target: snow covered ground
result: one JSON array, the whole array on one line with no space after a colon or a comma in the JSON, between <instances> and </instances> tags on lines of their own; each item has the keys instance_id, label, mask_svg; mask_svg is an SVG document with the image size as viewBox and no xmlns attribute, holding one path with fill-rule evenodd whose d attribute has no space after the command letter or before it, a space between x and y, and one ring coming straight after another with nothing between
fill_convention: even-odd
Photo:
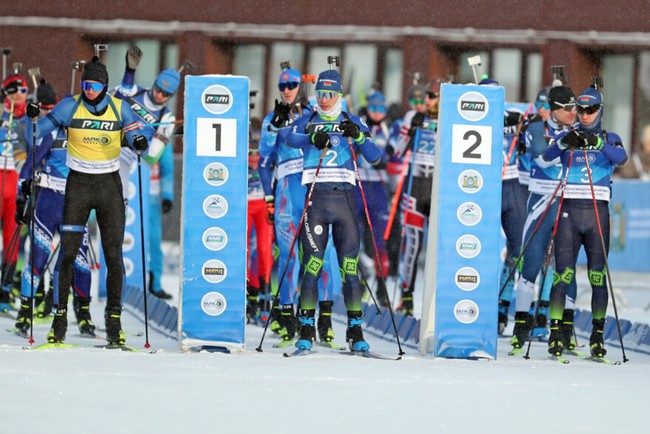
<instances>
[{"instance_id":1,"label":"snow covered ground","mask_svg":"<svg viewBox=\"0 0 650 434\"><path fill-rule=\"evenodd\" d=\"M271 348L277 340L267 336L261 353L255 352L263 330L255 325L246 329L246 352L238 354L208 353L180 353L177 342L149 328L149 341L157 354L135 353L89 348L103 341L79 337L72 313L66 342L80 344L78 348L43 351L23 350L26 340L5 331L13 325L12 319L0 316L0 375L3 381L0 433L255 433L394 433L398 432L465 433L545 433L549 432L606 433L645 433L649 424L646 412L650 404L650 356L627 350L628 362L620 366L610 366L568 356L571 364L565 365L547 358L545 343L532 343L531 360L508 356L508 339L500 340L497 361L450 360L419 356L414 347L404 346L406 354L401 361L376 360L337 354L331 350L318 347L315 355L286 359L281 354L284 350ZM142 349L145 341L143 320L125 312L122 322L130 345ZM637 292L625 290L627 306L618 306L622 310L650 323L650 314L644 311L643 297L650 298L640 287ZM392 357L398 353L396 344L367 331L366 336L373 350ZM96 325L103 328L103 304L94 302L92 310ZM44 343L49 324L34 326L35 343ZM338 317L334 326L340 341L344 335L344 322ZM620 348L608 346L610 359L622 360ZM166 275L166 285L177 283L177 275Z\"/></svg>"}]
</instances>

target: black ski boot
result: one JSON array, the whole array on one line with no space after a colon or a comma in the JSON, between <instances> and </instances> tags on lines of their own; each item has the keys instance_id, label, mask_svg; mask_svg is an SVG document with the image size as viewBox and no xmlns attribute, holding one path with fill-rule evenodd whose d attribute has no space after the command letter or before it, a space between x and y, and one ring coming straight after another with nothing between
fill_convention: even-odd
<instances>
[{"instance_id":1,"label":"black ski boot","mask_svg":"<svg viewBox=\"0 0 650 434\"><path fill-rule=\"evenodd\" d=\"M604 347L604 338L603 334L605 322L605 319L592 319L592 333L590 337L590 351L592 356L602 358L608 353Z\"/></svg>"},{"instance_id":2,"label":"black ski boot","mask_svg":"<svg viewBox=\"0 0 650 434\"><path fill-rule=\"evenodd\" d=\"M127 337L121 328L121 316L122 306L107 306L105 310L105 315L106 337L109 345L124 345Z\"/></svg>"},{"instance_id":3,"label":"black ski boot","mask_svg":"<svg viewBox=\"0 0 650 434\"><path fill-rule=\"evenodd\" d=\"M168 293L161 289L156 291L155 286L155 278L153 273L149 271L149 292L151 293L158 298L165 300L171 299L172 295Z\"/></svg>"},{"instance_id":4,"label":"black ski boot","mask_svg":"<svg viewBox=\"0 0 650 434\"><path fill-rule=\"evenodd\" d=\"M564 347L570 350L574 350L576 346L576 342L574 338L574 322L574 309L565 309L563 312L563 316L561 329L561 336L562 342Z\"/></svg>"},{"instance_id":5,"label":"black ski boot","mask_svg":"<svg viewBox=\"0 0 650 434\"><path fill-rule=\"evenodd\" d=\"M294 314L294 308L292 304L288 304L279 306L280 316L279 320L280 326L277 332L280 338L284 342L288 342L292 341L296 333L297 324L296 323L296 318Z\"/></svg>"},{"instance_id":6,"label":"black ski boot","mask_svg":"<svg viewBox=\"0 0 650 434\"><path fill-rule=\"evenodd\" d=\"M390 306L390 302L386 285L384 278L377 278L378 286L376 292L376 296L377 302L379 306L388 308Z\"/></svg>"},{"instance_id":7,"label":"black ski boot","mask_svg":"<svg viewBox=\"0 0 650 434\"><path fill-rule=\"evenodd\" d=\"M560 356L564 350L564 346L562 342L561 330L562 322L561 320L551 319L550 324L550 333L548 345L548 351L550 355Z\"/></svg>"},{"instance_id":8,"label":"black ski boot","mask_svg":"<svg viewBox=\"0 0 650 434\"><path fill-rule=\"evenodd\" d=\"M21 300L20 309L18 312L16 321L15 326L19 333L26 337L30 330L33 312L33 299L30 297L25 297L21 296L20 299Z\"/></svg>"},{"instance_id":9,"label":"black ski boot","mask_svg":"<svg viewBox=\"0 0 650 434\"><path fill-rule=\"evenodd\" d=\"M278 334L279 329L280 330L282 326L281 321L281 306L279 305L279 301L277 297L273 297L272 300L271 318L269 328L273 334Z\"/></svg>"},{"instance_id":10,"label":"black ski boot","mask_svg":"<svg viewBox=\"0 0 650 434\"><path fill-rule=\"evenodd\" d=\"M257 319L259 315L259 311L258 298L259 289L248 285L247 290L247 308L246 306L247 323L251 324L255 324Z\"/></svg>"},{"instance_id":11,"label":"black ski boot","mask_svg":"<svg viewBox=\"0 0 650 434\"><path fill-rule=\"evenodd\" d=\"M515 312L515 323L511 343L514 348L522 348L526 341L530 339L531 326L532 320L531 315L527 312Z\"/></svg>"},{"instance_id":12,"label":"black ski boot","mask_svg":"<svg viewBox=\"0 0 650 434\"><path fill-rule=\"evenodd\" d=\"M298 349L307 350L311 350L316 339L315 318L315 309L301 309L298 318L300 325L300 338L295 345Z\"/></svg>"},{"instance_id":13,"label":"black ski boot","mask_svg":"<svg viewBox=\"0 0 650 434\"><path fill-rule=\"evenodd\" d=\"M360 311L347 311L348 319L348 326L346 332L346 340L351 351L360 352L369 350L369 344L364 340L363 333L361 326L363 322L362 318L364 314Z\"/></svg>"},{"instance_id":14,"label":"black ski boot","mask_svg":"<svg viewBox=\"0 0 650 434\"><path fill-rule=\"evenodd\" d=\"M75 295L73 300L73 304L74 310L78 325L80 333L83 335L95 336L95 330L96 328L92 321L90 310L90 297L86 298L79 296Z\"/></svg>"},{"instance_id":15,"label":"black ski boot","mask_svg":"<svg viewBox=\"0 0 650 434\"><path fill-rule=\"evenodd\" d=\"M510 301L499 300L498 315L498 334L502 336L508 323L508 312L510 304Z\"/></svg>"},{"instance_id":16,"label":"black ski boot","mask_svg":"<svg viewBox=\"0 0 650 434\"><path fill-rule=\"evenodd\" d=\"M332 313L333 301L319 301L319 315L318 319L317 324L318 335L321 342L329 343L333 341L335 336L332 326Z\"/></svg>"},{"instance_id":17,"label":"black ski boot","mask_svg":"<svg viewBox=\"0 0 650 434\"><path fill-rule=\"evenodd\" d=\"M47 339L49 343L62 343L64 342L67 330L67 307L63 306L58 307L54 316L51 328L48 334Z\"/></svg>"},{"instance_id":18,"label":"black ski boot","mask_svg":"<svg viewBox=\"0 0 650 434\"><path fill-rule=\"evenodd\" d=\"M405 316L412 317L414 308L413 305L413 290L404 289L402 293L402 297L401 306L397 309Z\"/></svg>"}]
</instances>

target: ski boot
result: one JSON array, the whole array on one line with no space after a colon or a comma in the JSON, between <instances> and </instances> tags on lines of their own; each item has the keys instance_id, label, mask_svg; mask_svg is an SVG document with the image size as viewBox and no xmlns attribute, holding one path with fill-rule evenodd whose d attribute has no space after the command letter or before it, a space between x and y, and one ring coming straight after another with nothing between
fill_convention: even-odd
<instances>
[{"instance_id":1,"label":"ski boot","mask_svg":"<svg viewBox=\"0 0 650 434\"><path fill-rule=\"evenodd\" d=\"M513 332L513 336L511 340L511 344L514 348L518 349L523 347L524 343L529 340L530 336L531 326L532 320L531 315L527 312L515 312L515 323Z\"/></svg>"},{"instance_id":2,"label":"ski boot","mask_svg":"<svg viewBox=\"0 0 650 434\"><path fill-rule=\"evenodd\" d=\"M56 313L55 313L50 331L47 336L48 343L64 343L65 337L67 330L67 309L65 306L57 307Z\"/></svg>"},{"instance_id":3,"label":"ski boot","mask_svg":"<svg viewBox=\"0 0 650 434\"><path fill-rule=\"evenodd\" d=\"M13 276L13 278L10 291L11 295L14 299L18 299L21 297L22 275L22 271L16 271Z\"/></svg>"},{"instance_id":4,"label":"ski boot","mask_svg":"<svg viewBox=\"0 0 650 434\"><path fill-rule=\"evenodd\" d=\"M400 306L397 310L401 312L405 316L412 317L414 309L413 304L413 291L406 289L402 291L402 298Z\"/></svg>"},{"instance_id":5,"label":"ski boot","mask_svg":"<svg viewBox=\"0 0 650 434\"><path fill-rule=\"evenodd\" d=\"M273 299L273 307L271 310L271 320L269 326L270 331L275 334L278 334L278 331L282 328L281 319L281 308L279 304L279 300L275 296Z\"/></svg>"},{"instance_id":6,"label":"ski boot","mask_svg":"<svg viewBox=\"0 0 650 434\"><path fill-rule=\"evenodd\" d=\"M29 297L22 297L21 295L20 300L21 300L20 309L18 312L16 321L15 326L18 332L25 338L30 330L33 312L33 300Z\"/></svg>"},{"instance_id":7,"label":"ski boot","mask_svg":"<svg viewBox=\"0 0 650 434\"><path fill-rule=\"evenodd\" d=\"M248 286L247 291L247 305L246 309L247 323L256 323L259 315L259 308L258 299L259 289L254 287Z\"/></svg>"},{"instance_id":8,"label":"ski boot","mask_svg":"<svg viewBox=\"0 0 650 434\"><path fill-rule=\"evenodd\" d=\"M498 334L502 336L508 323L508 310L510 305L510 301L499 300L498 315Z\"/></svg>"},{"instance_id":9,"label":"ski boot","mask_svg":"<svg viewBox=\"0 0 650 434\"><path fill-rule=\"evenodd\" d=\"M318 335L321 342L330 343L334 340L335 334L332 328L332 311L333 301L319 301L319 315L318 319L317 324Z\"/></svg>"},{"instance_id":10,"label":"ski boot","mask_svg":"<svg viewBox=\"0 0 650 434\"><path fill-rule=\"evenodd\" d=\"M563 316L561 330L561 337L564 347L570 350L574 350L576 346L576 341L574 337L573 321L574 319L574 309L565 309L563 312Z\"/></svg>"},{"instance_id":11,"label":"ski boot","mask_svg":"<svg viewBox=\"0 0 650 434\"><path fill-rule=\"evenodd\" d=\"M284 305L281 305L279 309L280 313L279 323L280 327L277 332L282 342L278 346L285 346L294 339L296 331L296 320L294 314L294 309L292 304L288 304Z\"/></svg>"},{"instance_id":12,"label":"ski boot","mask_svg":"<svg viewBox=\"0 0 650 434\"><path fill-rule=\"evenodd\" d=\"M156 297L165 300L171 299L172 295L168 293L161 289L157 290L155 288L155 278L153 272L149 272L149 292L155 296Z\"/></svg>"},{"instance_id":13,"label":"ski boot","mask_svg":"<svg viewBox=\"0 0 650 434\"><path fill-rule=\"evenodd\" d=\"M50 317L52 312L53 302L53 297L54 291L53 282L50 282L49 289L45 294L44 299L40 303L36 305L36 316L39 320L43 320Z\"/></svg>"},{"instance_id":14,"label":"ski boot","mask_svg":"<svg viewBox=\"0 0 650 434\"><path fill-rule=\"evenodd\" d=\"M382 278L378 277L378 286L376 292L376 299L379 306L388 308L390 306L390 302L386 285L385 280Z\"/></svg>"},{"instance_id":15,"label":"ski boot","mask_svg":"<svg viewBox=\"0 0 650 434\"><path fill-rule=\"evenodd\" d=\"M83 335L95 336L95 330L96 328L92 321L90 311L90 297L84 298L75 295L73 300L73 304L74 310L78 325L80 333Z\"/></svg>"},{"instance_id":16,"label":"ski boot","mask_svg":"<svg viewBox=\"0 0 650 434\"><path fill-rule=\"evenodd\" d=\"M559 356L563 353L564 347L561 337L561 331L562 321L555 319L551 319L550 324L550 334L548 344L548 353L552 355Z\"/></svg>"},{"instance_id":17,"label":"ski boot","mask_svg":"<svg viewBox=\"0 0 650 434\"><path fill-rule=\"evenodd\" d=\"M604 347L604 339L603 334L605 322L605 319L592 319L592 333L590 337L590 351L592 356L600 358L604 357L607 353L607 351Z\"/></svg>"},{"instance_id":18,"label":"ski boot","mask_svg":"<svg viewBox=\"0 0 650 434\"><path fill-rule=\"evenodd\" d=\"M109 345L124 345L126 341L126 336L121 327L121 315L122 307L118 305L119 306L107 306L105 310L106 339Z\"/></svg>"},{"instance_id":19,"label":"ski boot","mask_svg":"<svg viewBox=\"0 0 650 434\"><path fill-rule=\"evenodd\" d=\"M549 301L540 301L535 318L533 331L532 336L540 339L545 338L548 334L547 324L549 313Z\"/></svg>"},{"instance_id":20,"label":"ski boot","mask_svg":"<svg viewBox=\"0 0 650 434\"><path fill-rule=\"evenodd\" d=\"M315 309L304 310L304 309L300 311L298 318L301 327L300 332L300 338L295 345L299 350L311 350L316 338L316 330L314 325Z\"/></svg>"},{"instance_id":21,"label":"ski boot","mask_svg":"<svg viewBox=\"0 0 650 434\"><path fill-rule=\"evenodd\" d=\"M363 322L362 318L363 314L361 311L348 311L348 326L346 332L346 340L351 351L358 352L369 351L369 344L364 340L363 333L361 326Z\"/></svg>"}]
</instances>

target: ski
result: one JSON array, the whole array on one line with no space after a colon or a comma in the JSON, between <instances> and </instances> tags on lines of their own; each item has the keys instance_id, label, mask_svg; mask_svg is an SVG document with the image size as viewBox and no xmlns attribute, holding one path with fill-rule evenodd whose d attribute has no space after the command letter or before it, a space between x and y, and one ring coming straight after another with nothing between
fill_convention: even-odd
<instances>
[{"instance_id":1,"label":"ski","mask_svg":"<svg viewBox=\"0 0 650 434\"><path fill-rule=\"evenodd\" d=\"M563 364L569 364L570 362L570 361L559 354L551 354L549 357L552 359L550 360L554 360L558 361Z\"/></svg>"},{"instance_id":2,"label":"ski","mask_svg":"<svg viewBox=\"0 0 650 434\"><path fill-rule=\"evenodd\" d=\"M520 354L523 350L523 348L513 348L512 350L508 352L509 357L510 356L514 356Z\"/></svg>"},{"instance_id":3,"label":"ski","mask_svg":"<svg viewBox=\"0 0 650 434\"><path fill-rule=\"evenodd\" d=\"M344 346L340 346L333 342L317 341L317 345L335 350L342 351L348 350L346 349L348 348Z\"/></svg>"},{"instance_id":4,"label":"ski","mask_svg":"<svg viewBox=\"0 0 650 434\"><path fill-rule=\"evenodd\" d=\"M155 354L158 350L146 349L140 349L125 345L114 344L110 344L99 345L95 345L92 347L100 349L119 350L129 352L138 352L142 353Z\"/></svg>"},{"instance_id":5,"label":"ski","mask_svg":"<svg viewBox=\"0 0 650 434\"><path fill-rule=\"evenodd\" d=\"M27 339L29 338L29 333L21 331L21 330L16 327L13 328L7 329L6 330L7 332L16 334L18 336Z\"/></svg>"},{"instance_id":6,"label":"ski","mask_svg":"<svg viewBox=\"0 0 650 434\"><path fill-rule=\"evenodd\" d=\"M294 339L286 341L283 340L273 345L273 348L284 348L286 347L295 345L296 340Z\"/></svg>"},{"instance_id":7,"label":"ski","mask_svg":"<svg viewBox=\"0 0 650 434\"><path fill-rule=\"evenodd\" d=\"M317 353L314 351L312 351L308 349L297 349L297 350L291 353L283 353L284 358L285 357L292 357L310 355L308 354Z\"/></svg>"},{"instance_id":8,"label":"ski","mask_svg":"<svg viewBox=\"0 0 650 434\"><path fill-rule=\"evenodd\" d=\"M602 357L593 356L591 355L574 350L566 350L569 354L573 355L585 360L590 360L599 363L610 365L621 365L621 361L615 361Z\"/></svg>"},{"instance_id":9,"label":"ski","mask_svg":"<svg viewBox=\"0 0 650 434\"><path fill-rule=\"evenodd\" d=\"M47 342L42 344L34 346L27 346L29 345L22 346L22 350L40 350L61 349L75 348L79 346L77 344L55 343L51 343Z\"/></svg>"},{"instance_id":10,"label":"ski","mask_svg":"<svg viewBox=\"0 0 650 434\"><path fill-rule=\"evenodd\" d=\"M384 356L380 354L374 352L368 351L339 351L338 354L357 356L361 357L368 358L383 360L401 360L403 356L392 357L388 356Z\"/></svg>"}]
</instances>

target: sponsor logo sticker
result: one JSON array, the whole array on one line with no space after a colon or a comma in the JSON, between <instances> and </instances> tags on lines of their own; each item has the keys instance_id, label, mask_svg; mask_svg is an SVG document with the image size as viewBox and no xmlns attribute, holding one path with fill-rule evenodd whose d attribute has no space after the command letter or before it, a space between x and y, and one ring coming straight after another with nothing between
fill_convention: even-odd
<instances>
[{"instance_id":1,"label":"sponsor logo sticker","mask_svg":"<svg viewBox=\"0 0 650 434\"><path fill-rule=\"evenodd\" d=\"M472 194L477 192L481 190L483 185L483 179L481 174L477 170L469 169L462 172L461 173L458 178L458 185L461 190L466 193Z\"/></svg>"},{"instance_id":2,"label":"sponsor logo sticker","mask_svg":"<svg viewBox=\"0 0 650 434\"><path fill-rule=\"evenodd\" d=\"M479 205L473 202L464 202L458 207L457 212L457 218L463 225L468 226L473 226L477 224L481 221L482 215L482 211Z\"/></svg>"},{"instance_id":3,"label":"sponsor logo sticker","mask_svg":"<svg viewBox=\"0 0 650 434\"><path fill-rule=\"evenodd\" d=\"M218 227L210 227L203 233L202 237L202 241L205 247L213 251L218 251L224 248L228 242L228 238L226 232L222 229Z\"/></svg>"},{"instance_id":4,"label":"sponsor logo sticker","mask_svg":"<svg viewBox=\"0 0 650 434\"><path fill-rule=\"evenodd\" d=\"M211 283L220 283L226 278L227 274L227 269L224 263L220 260L212 259L204 263L202 267L202 275L205 280Z\"/></svg>"},{"instance_id":5,"label":"sponsor logo sticker","mask_svg":"<svg viewBox=\"0 0 650 434\"><path fill-rule=\"evenodd\" d=\"M210 316L219 316L226 310L227 306L227 302L225 297L221 293L217 292L208 292L202 297L201 302L201 307L204 312L205 313Z\"/></svg>"},{"instance_id":6,"label":"sponsor logo sticker","mask_svg":"<svg viewBox=\"0 0 650 434\"><path fill-rule=\"evenodd\" d=\"M463 235L459 237L456 243L456 249L460 256L467 258L474 258L480 253L481 249L481 244L479 239L473 235Z\"/></svg>"},{"instance_id":7,"label":"sponsor logo sticker","mask_svg":"<svg viewBox=\"0 0 650 434\"><path fill-rule=\"evenodd\" d=\"M204 200L203 205L203 210L205 214L209 217L217 219L223 217L227 213L228 209L228 202L223 196L219 195L210 195Z\"/></svg>"},{"instance_id":8,"label":"sponsor logo sticker","mask_svg":"<svg viewBox=\"0 0 650 434\"><path fill-rule=\"evenodd\" d=\"M464 324L469 324L475 322L479 315L479 309L476 303L471 300L464 299L458 302L454 307L454 315L456 319L460 322Z\"/></svg>"},{"instance_id":9,"label":"sponsor logo sticker","mask_svg":"<svg viewBox=\"0 0 650 434\"><path fill-rule=\"evenodd\" d=\"M459 114L465 119L469 121L478 121L484 118L487 114L489 109L489 105L486 97L480 93L472 91L464 94L458 99L457 107Z\"/></svg>"},{"instance_id":10,"label":"sponsor logo sticker","mask_svg":"<svg viewBox=\"0 0 650 434\"><path fill-rule=\"evenodd\" d=\"M466 291L473 291L479 286L480 282L480 275L474 268L470 267L463 267L458 270L455 275L455 282L459 289Z\"/></svg>"}]
</instances>

